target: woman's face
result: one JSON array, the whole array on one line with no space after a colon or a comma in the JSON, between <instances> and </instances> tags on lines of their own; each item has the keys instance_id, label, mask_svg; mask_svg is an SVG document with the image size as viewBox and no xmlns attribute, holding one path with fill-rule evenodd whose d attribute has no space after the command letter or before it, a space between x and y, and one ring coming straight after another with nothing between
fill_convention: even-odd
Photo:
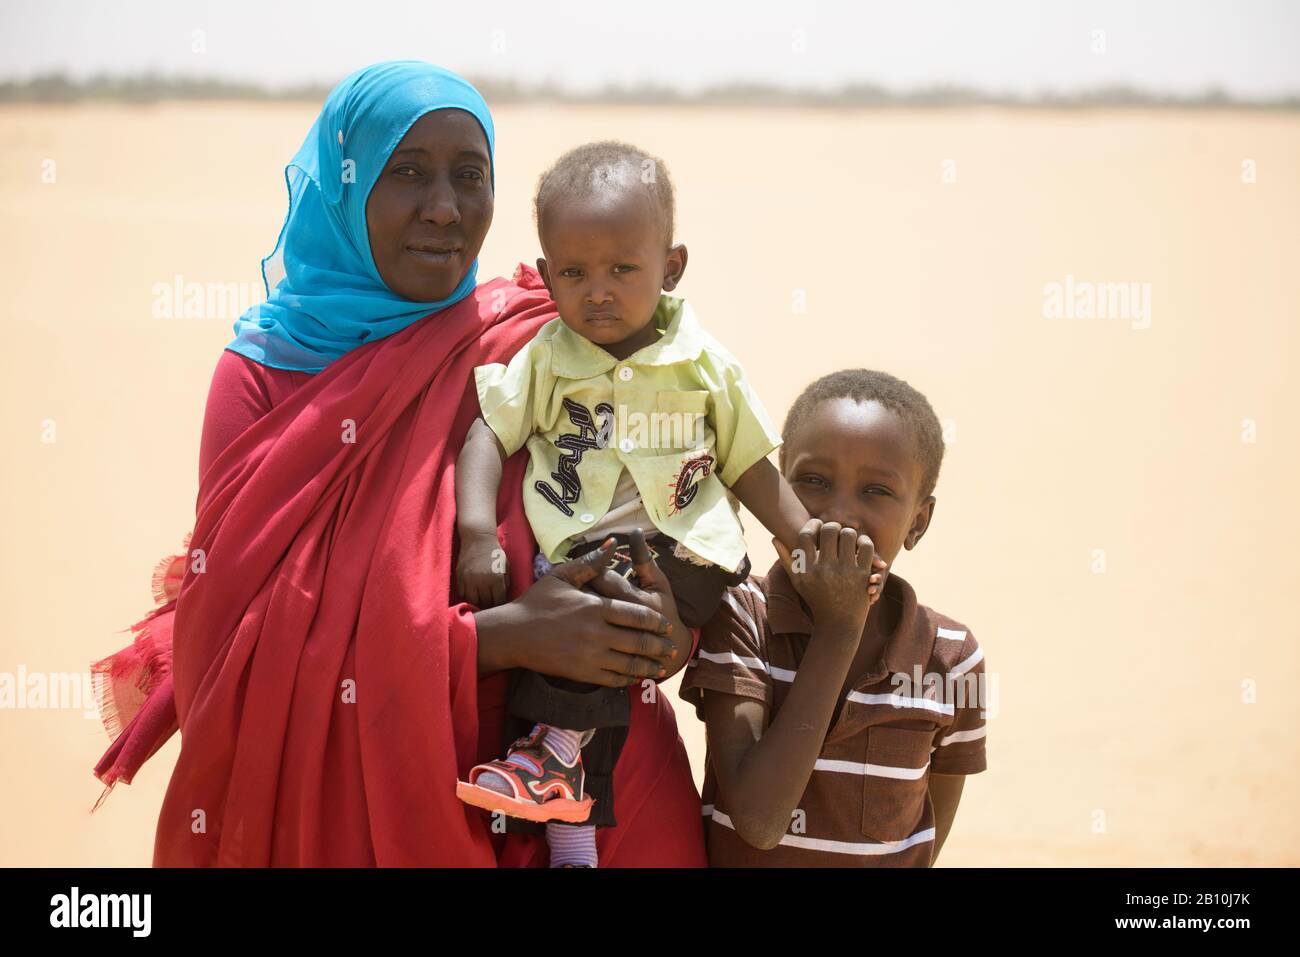
<instances>
[{"instance_id":1,"label":"woman's face","mask_svg":"<svg viewBox=\"0 0 1300 957\"><path fill-rule=\"evenodd\" d=\"M366 216L371 252L382 279L394 293L414 302L433 302L449 297L478 255L492 219L493 205L490 162L486 138L475 117L460 109L442 109L425 114L410 129L391 154L367 199Z\"/></svg>"}]
</instances>

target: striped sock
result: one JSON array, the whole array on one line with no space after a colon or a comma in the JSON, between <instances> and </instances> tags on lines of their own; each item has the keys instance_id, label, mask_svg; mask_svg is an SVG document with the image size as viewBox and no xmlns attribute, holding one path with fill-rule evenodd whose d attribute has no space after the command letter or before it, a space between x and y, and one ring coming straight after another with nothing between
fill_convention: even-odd
<instances>
[{"instance_id":1,"label":"striped sock","mask_svg":"<svg viewBox=\"0 0 1300 957\"><path fill-rule=\"evenodd\" d=\"M549 822L546 829L547 840L550 850L550 867L555 868L567 865L596 868L598 864L596 845L596 828L592 825L573 826L554 822Z\"/></svg>"},{"instance_id":2,"label":"striped sock","mask_svg":"<svg viewBox=\"0 0 1300 957\"><path fill-rule=\"evenodd\" d=\"M584 732L558 728L547 725L537 725L548 730L543 744L550 747L565 764L573 764L576 760L581 747L581 740Z\"/></svg>"}]
</instances>

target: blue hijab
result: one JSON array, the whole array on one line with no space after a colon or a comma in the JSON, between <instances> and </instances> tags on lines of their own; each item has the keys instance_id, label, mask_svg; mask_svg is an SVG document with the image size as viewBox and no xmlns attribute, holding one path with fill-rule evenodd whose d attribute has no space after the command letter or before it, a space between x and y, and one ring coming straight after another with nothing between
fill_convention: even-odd
<instances>
[{"instance_id":1,"label":"blue hijab","mask_svg":"<svg viewBox=\"0 0 1300 957\"><path fill-rule=\"evenodd\" d=\"M421 318L466 298L476 287L477 258L448 298L435 302L415 302L402 298L384 283L373 260L366 221L366 201L393 150L417 120L430 111L447 108L462 109L476 117L486 136L493 189L495 184L494 129L488 106L475 88L455 73L420 61L389 61L366 67L348 76L331 92L299 151L285 168L290 207L273 251L261 263L268 300L247 310L235 323L236 338L225 347L266 366L315 373L360 344L392 335Z\"/></svg>"}]
</instances>

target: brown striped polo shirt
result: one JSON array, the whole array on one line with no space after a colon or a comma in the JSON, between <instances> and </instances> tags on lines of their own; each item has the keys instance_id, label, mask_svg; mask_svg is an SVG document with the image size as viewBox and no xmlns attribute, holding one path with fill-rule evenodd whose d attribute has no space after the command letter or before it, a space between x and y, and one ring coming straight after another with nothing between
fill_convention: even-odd
<instances>
[{"instance_id":1,"label":"brown striped polo shirt","mask_svg":"<svg viewBox=\"0 0 1300 957\"><path fill-rule=\"evenodd\" d=\"M984 709L990 706L982 651L967 627L918 603L913 588L896 574L889 575L880 601L896 603L897 623L877 664L855 681L839 707L787 833L776 847L764 851L746 844L732 828L725 795L719 793L710 760L702 794L710 866L930 866L936 821L928 790L928 774L970 774L986 770ZM683 676L680 695L700 712L705 690L752 698L766 704L765 728L792 689L813 625L783 566L778 561L766 577L755 576L728 591L721 609L702 630L699 650Z\"/></svg>"}]
</instances>

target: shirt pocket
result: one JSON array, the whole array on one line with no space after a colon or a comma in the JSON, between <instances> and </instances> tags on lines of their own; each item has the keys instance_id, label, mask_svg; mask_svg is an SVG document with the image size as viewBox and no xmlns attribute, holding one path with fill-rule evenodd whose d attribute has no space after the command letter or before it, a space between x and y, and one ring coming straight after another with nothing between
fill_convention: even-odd
<instances>
[{"instance_id":1,"label":"shirt pocket","mask_svg":"<svg viewBox=\"0 0 1300 957\"><path fill-rule=\"evenodd\" d=\"M656 410L670 412L697 412L702 414L706 412L710 393L706 390L661 390L657 392L656 403Z\"/></svg>"},{"instance_id":2,"label":"shirt pocket","mask_svg":"<svg viewBox=\"0 0 1300 957\"><path fill-rule=\"evenodd\" d=\"M672 536L680 540L688 527L693 526L707 513L717 505L719 497L726 493L715 476L716 459L709 451L682 451L634 455L624 460L642 494L643 503L652 519L663 532L667 523L678 523L678 534Z\"/></svg>"},{"instance_id":3,"label":"shirt pocket","mask_svg":"<svg viewBox=\"0 0 1300 957\"><path fill-rule=\"evenodd\" d=\"M656 395L655 406L649 415L649 433L647 440L650 448L657 451L684 451L705 447L710 444L706 418L710 393L705 390L659 390Z\"/></svg>"},{"instance_id":4,"label":"shirt pocket","mask_svg":"<svg viewBox=\"0 0 1300 957\"><path fill-rule=\"evenodd\" d=\"M867 733L866 764L863 785L862 833L878 842L896 842L910 837L923 817L927 790L927 774L935 729L912 729L884 725L870 727Z\"/></svg>"}]
</instances>

